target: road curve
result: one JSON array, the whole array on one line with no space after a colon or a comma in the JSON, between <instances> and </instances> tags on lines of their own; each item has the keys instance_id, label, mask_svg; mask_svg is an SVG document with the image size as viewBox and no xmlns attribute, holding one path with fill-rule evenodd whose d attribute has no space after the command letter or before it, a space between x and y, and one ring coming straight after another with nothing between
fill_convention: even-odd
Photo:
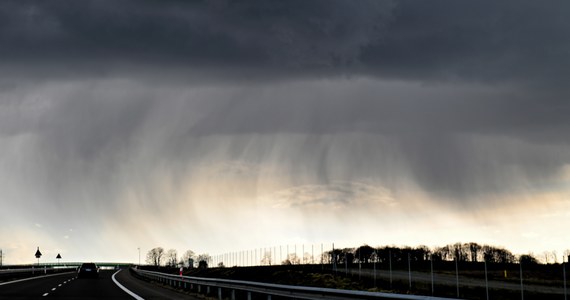
<instances>
[{"instance_id":1,"label":"road curve","mask_svg":"<svg viewBox=\"0 0 570 300\"><path fill-rule=\"evenodd\" d=\"M127 269L118 271L114 270L101 270L99 278L82 278L78 279L75 272L71 272L48 276L37 277L26 280L21 280L10 282L5 282L0 285L0 299L47 299L140 299L198 299L187 295L168 289L134 278ZM113 274L118 283L131 293L126 292L113 281Z\"/></svg>"}]
</instances>

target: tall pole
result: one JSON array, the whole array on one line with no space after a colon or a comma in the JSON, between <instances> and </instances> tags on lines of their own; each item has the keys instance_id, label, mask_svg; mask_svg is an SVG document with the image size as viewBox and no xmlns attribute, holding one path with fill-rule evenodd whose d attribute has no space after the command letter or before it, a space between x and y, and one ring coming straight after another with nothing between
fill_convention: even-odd
<instances>
[{"instance_id":1,"label":"tall pole","mask_svg":"<svg viewBox=\"0 0 570 300\"><path fill-rule=\"evenodd\" d=\"M431 287L432 297L434 294L434 280L433 263L433 255L430 255L430 261L431 277Z\"/></svg>"},{"instance_id":2,"label":"tall pole","mask_svg":"<svg viewBox=\"0 0 570 300\"><path fill-rule=\"evenodd\" d=\"M392 259L391 250L389 250L389 267L390 287L392 290Z\"/></svg>"},{"instance_id":3,"label":"tall pole","mask_svg":"<svg viewBox=\"0 0 570 300\"><path fill-rule=\"evenodd\" d=\"M314 264L314 246L315 245L311 244L311 264Z\"/></svg>"},{"instance_id":4,"label":"tall pole","mask_svg":"<svg viewBox=\"0 0 570 300\"><path fill-rule=\"evenodd\" d=\"M521 300L524 300L524 289L523 280L522 261L519 261L520 271L520 275L521 291Z\"/></svg>"},{"instance_id":5,"label":"tall pole","mask_svg":"<svg viewBox=\"0 0 570 300\"><path fill-rule=\"evenodd\" d=\"M375 249L374 251L374 287L376 287L376 260L378 260L378 252L377 254Z\"/></svg>"},{"instance_id":6,"label":"tall pole","mask_svg":"<svg viewBox=\"0 0 570 300\"><path fill-rule=\"evenodd\" d=\"M412 286L411 269L411 264L410 253L408 253L408 263L409 279L409 289L411 292Z\"/></svg>"},{"instance_id":7,"label":"tall pole","mask_svg":"<svg viewBox=\"0 0 570 300\"><path fill-rule=\"evenodd\" d=\"M324 263L323 248L323 243L321 243L321 265L323 271L324 269Z\"/></svg>"},{"instance_id":8,"label":"tall pole","mask_svg":"<svg viewBox=\"0 0 570 300\"><path fill-rule=\"evenodd\" d=\"M563 283L564 289L564 299L567 300L567 294L566 277L566 273L565 269L564 256L563 258L562 266L563 268L563 279L564 285Z\"/></svg>"},{"instance_id":9,"label":"tall pole","mask_svg":"<svg viewBox=\"0 0 570 300\"><path fill-rule=\"evenodd\" d=\"M361 278L361 251L359 251L359 259L358 257L359 265L359 281Z\"/></svg>"},{"instance_id":10,"label":"tall pole","mask_svg":"<svg viewBox=\"0 0 570 300\"><path fill-rule=\"evenodd\" d=\"M336 256L335 252L334 243L332 243L332 247L331 260L333 269L335 273L336 276L337 267L336 269Z\"/></svg>"},{"instance_id":11,"label":"tall pole","mask_svg":"<svg viewBox=\"0 0 570 300\"><path fill-rule=\"evenodd\" d=\"M344 255L345 253L345 259L344 257L345 263L345 275L348 275L348 263L347 254L345 251Z\"/></svg>"},{"instance_id":12,"label":"tall pole","mask_svg":"<svg viewBox=\"0 0 570 300\"><path fill-rule=\"evenodd\" d=\"M458 268L458 261L457 254L455 259L456 267L456 286L457 298L459 298L459 285Z\"/></svg>"},{"instance_id":13,"label":"tall pole","mask_svg":"<svg viewBox=\"0 0 570 300\"><path fill-rule=\"evenodd\" d=\"M140 256L140 247L136 248L138 249L138 261L139 267L141 263Z\"/></svg>"},{"instance_id":14,"label":"tall pole","mask_svg":"<svg viewBox=\"0 0 570 300\"><path fill-rule=\"evenodd\" d=\"M487 264L486 259L484 260L485 274L485 278L486 294L486 299L489 300L489 296L488 283Z\"/></svg>"}]
</instances>

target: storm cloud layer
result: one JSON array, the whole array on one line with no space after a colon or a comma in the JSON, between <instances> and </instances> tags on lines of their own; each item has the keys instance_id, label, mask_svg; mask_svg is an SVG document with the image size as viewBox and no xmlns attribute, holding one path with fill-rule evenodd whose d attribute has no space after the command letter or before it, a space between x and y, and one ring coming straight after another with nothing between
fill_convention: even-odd
<instances>
[{"instance_id":1,"label":"storm cloud layer","mask_svg":"<svg viewBox=\"0 0 570 300\"><path fill-rule=\"evenodd\" d=\"M192 226L198 236L206 228L238 235L255 220L265 229L250 235L261 240L272 234L304 239L334 236L334 220L356 220L383 228L379 220L417 220L446 208L455 215L480 217L494 210L522 208L565 197L570 179L570 103L566 81L569 76L569 2L499 1L218 1L1 1L0 8L0 201L11 208L0 212L2 219L18 224L21 215L33 215L40 226L64 212L68 219L53 224L51 231L79 232L88 235L118 234L112 228L135 226L141 216L157 223L177 219L167 228ZM169 237L150 226L146 229L152 241L177 240L179 231L169 231ZM106 229L103 233L81 224L85 219ZM219 246L221 242L204 235L203 239ZM268 213L280 226L270 227ZM229 229L221 223L240 224Z\"/></svg>"},{"instance_id":2,"label":"storm cloud layer","mask_svg":"<svg viewBox=\"0 0 570 300\"><path fill-rule=\"evenodd\" d=\"M177 70L183 73L197 70L204 74L264 77L368 74L381 77L443 80L458 79L482 81L490 83L523 80L527 84L542 85L552 83L561 84L568 75L568 2L551 0L548 4L531 1L479 1L475 2L433 1L418 3L414 1L361 1L357 4L347 1L217 1L120 1L112 4L98 1L85 1L74 3L67 1L3 1L0 7L0 53L3 65L26 70L39 68L53 77L52 71L69 75L87 73L91 75L107 76L114 71L127 72L143 68Z\"/></svg>"}]
</instances>

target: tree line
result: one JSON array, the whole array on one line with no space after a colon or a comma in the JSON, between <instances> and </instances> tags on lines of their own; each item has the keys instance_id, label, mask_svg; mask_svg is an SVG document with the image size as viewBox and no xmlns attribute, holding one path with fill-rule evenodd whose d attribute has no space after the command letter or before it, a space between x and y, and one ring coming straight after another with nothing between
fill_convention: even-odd
<instances>
[{"instance_id":1,"label":"tree line","mask_svg":"<svg viewBox=\"0 0 570 300\"><path fill-rule=\"evenodd\" d=\"M430 248L424 245L416 247L407 247L386 246L374 248L368 245L364 245L357 248L351 248L335 249L324 253L322 259L329 263L335 263L340 264L349 263L369 263L376 262L381 263L389 261L394 262L407 262L408 260L420 262L429 260L438 261L481 262L485 261L489 263L513 263L522 262L528 264L539 264L542 258L545 263L558 263L556 251L545 251L539 256L532 253L517 256L505 248L487 245L482 245L472 242L470 243L459 243L451 244L441 247ZM565 250L563 256L570 256L570 250Z\"/></svg>"},{"instance_id":2,"label":"tree line","mask_svg":"<svg viewBox=\"0 0 570 300\"><path fill-rule=\"evenodd\" d=\"M433 248L423 245L415 247L403 246L405 247L390 246L372 247L366 244L356 248L342 248L330 250L321 254L320 263L333 264L374 263L407 263L409 259L411 262L438 261L481 262L504 264L516 263L521 262L525 264L558 263L557 251L546 251L538 255L531 253L517 256L510 251L502 247L472 243L457 243ZM160 246L147 251L146 264L154 266L161 266L176 267L180 266L206 268L212 260L211 256L207 254L196 255L194 251L190 250L185 251L179 258L176 249L170 249L166 251ZM312 263L320 262L308 253L304 253L301 258L295 253L288 253L285 260L280 263L286 265ZM270 251L263 254L259 261L260 265L271 265L274 260ZM563 256L570 258L570 249L563 252ZM224 262L218 262L218 267L224 267Z\"/></svg>"},{"instance_id":3,"label":"tree line","mask_svg":"<svg viewBox=\"0 0 570 300\"><path fill-rule=\"evenodd\" d=\"M196 255L194 251L190 250L185 251L178 260L178 252L174 249L170 249L166 251L161 247L155 247L147 252L146 259L146 263L149 265L156 266L179 267L177 266L191 267L207 267L208 262L212 258L207 254L202 254Z\"/></svg>"}]
</instances>

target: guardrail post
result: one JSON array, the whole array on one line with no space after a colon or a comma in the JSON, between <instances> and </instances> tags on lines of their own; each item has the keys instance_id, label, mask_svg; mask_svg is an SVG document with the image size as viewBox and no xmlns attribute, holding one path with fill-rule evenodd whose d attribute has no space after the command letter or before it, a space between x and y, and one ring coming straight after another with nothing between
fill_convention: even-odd
<instances>
[{"instance_id":1,"label":"guardrail post","mask_svg":"<svg viewBox=\"0 0 570 300\"><path fill-rule=\"evenodd\" d=\"M222 300L222 291L221 287L218 287L218 299L221 300Z\"/></svg>"},{"instance_id":2,"label":"guardrail post","mask_svg":"<svg viewBox=\"0 0 570 300\"><path fill-rule=\"evenodd\" d=\"M247 300L252 300L251 292L248 291L247 294Z\"/></svg>"},{"instance_id":3,"label":"guardrail post","mask_svg":"<svg viewBox=\"0 0 570 300\"><path fill-rule=\"evenodd\" d=\"M210 286L207 286L206 293L208 296L210 293Z\"/></svg>"},{"instance_id":4,"label":"guardrail post","mask_svg":"<svg viewBox=\"0 0 570 300\"><path fill-rule=\"evenodd\" d=\"M271 295L267 295L267 300L271 300Z\"/></svg>"},{"instance_id":5,"label":"guardrail post","mask_svg":"<svg viewBox=\"0 0 570 300\"><path fill-rule=\"evenodd\" d=\"M201 285L198 285L198 293L201 293Z\"/></svg>"},{"instance_id":6,"label":"guardrail post","mask_svg":"<svg viewBox=\"0 0 570 300\"><path fill-rule=\"evenodd\" d=\"M235 294L235 290L232 290L231 293L231 300L236 300Z\"/></svg>"}]
</instances>

